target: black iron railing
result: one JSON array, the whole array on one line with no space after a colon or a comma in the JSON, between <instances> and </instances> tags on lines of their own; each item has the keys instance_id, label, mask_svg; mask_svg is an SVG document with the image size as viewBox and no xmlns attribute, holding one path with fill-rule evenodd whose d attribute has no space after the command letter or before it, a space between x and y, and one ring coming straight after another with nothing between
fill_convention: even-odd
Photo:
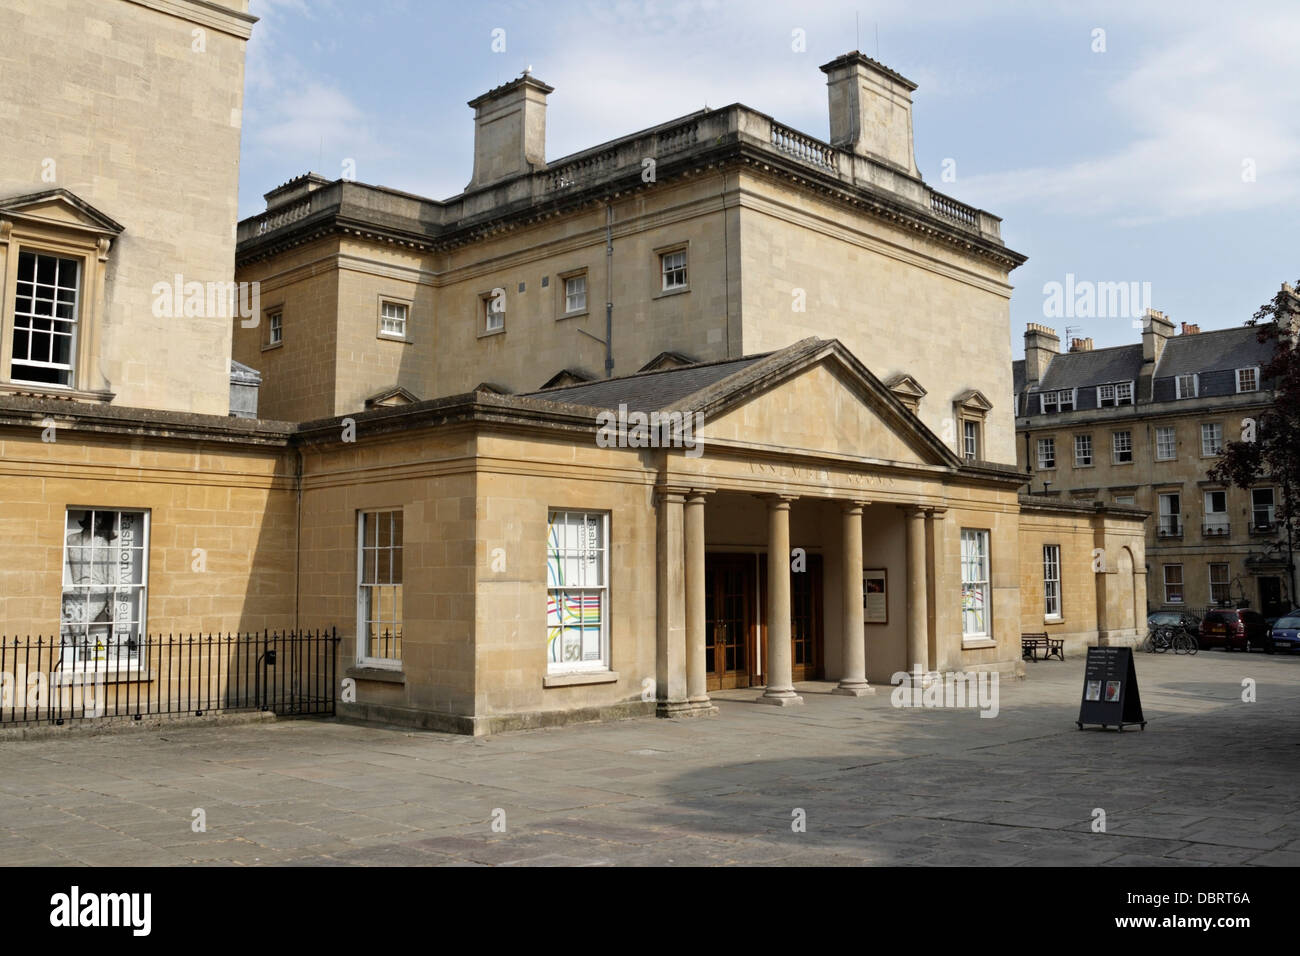
<instances>
[{"instance_id":1,"label":"black iron railing","mask_svg":"<svg viewBox=\"0 0 1300 956\"><path fill-rule=\"evenodd\" d=\"M335 712L338 638L335 629L207 635L98 636L0 637L0 725L127 717L139 720L152 715L196 715L242 711L269 711L282 715L331 715Z\"/></svg>"}]
</instances>

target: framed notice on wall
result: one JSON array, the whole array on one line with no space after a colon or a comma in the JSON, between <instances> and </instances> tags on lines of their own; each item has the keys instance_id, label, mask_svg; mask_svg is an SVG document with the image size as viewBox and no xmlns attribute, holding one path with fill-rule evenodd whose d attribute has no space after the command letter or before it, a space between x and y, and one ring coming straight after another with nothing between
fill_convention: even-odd
<instances>
[{"instance_id":1,"label":"framed notice on wall","mask_svg":"<svg viewBox=\"0 0 1300 956\"><path fill-rule=\"evenodd\" d=\"M887 597L887 574L886 569L866 569L863 573L864 613L864 622L870 624L888 624Z\"/></svg>"}]
</instances>

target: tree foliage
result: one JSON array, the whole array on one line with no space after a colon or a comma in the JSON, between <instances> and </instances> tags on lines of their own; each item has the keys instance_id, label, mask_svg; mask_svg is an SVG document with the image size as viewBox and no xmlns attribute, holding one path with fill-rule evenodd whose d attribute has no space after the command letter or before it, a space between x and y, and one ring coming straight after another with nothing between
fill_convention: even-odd
<instances>
[{"instance_id":1,"label":"tree foliage","mask_svg":"<svg viewBox=\"0 0 1300 956\"><path fill-rule=\"evenodd\" d=\"M1247 324L1256 327L1259 342L1274 344L1271 360L1261 369L1261 386L1273 390L1272 404L1253 420L1244 419L1242 440L1225 443L1221 458L1209 473L1209 479L1245 488L1264 480L1276 482L1281 488L1281 499L1275 507L1278 521L1296 528L1300 514L1300 505L1294 492L1300 491L1300 349L1296 332L1300 313L1300 298L1286 285L1259 309Z\"/></svg>"}]
</instances>

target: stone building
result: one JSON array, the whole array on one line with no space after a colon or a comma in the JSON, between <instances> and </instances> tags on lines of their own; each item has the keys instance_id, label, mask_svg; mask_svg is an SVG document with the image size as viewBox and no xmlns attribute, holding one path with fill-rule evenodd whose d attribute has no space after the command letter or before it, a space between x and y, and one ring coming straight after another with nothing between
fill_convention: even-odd
<instances>
[{"instance_id":1,"label":"stone building","mask_svg":"<svg viewBox=\"0 0 1300 956\"><path fill-rule=\"evenodd\" d=\"M98 636L131 660L110 676L148 696L162 678L137 648L144 633L338 628L342 674L356 683L348 715L472 733L613 715L710 713L710 693L740 687L773 704L799 703L798 683L823 679L849 699L901 669L1014 670L1021 634L1054 613L1068 619L1072 653L1088 642L1132 642L1146 597L1141 510L1025 499L1015 454L1008 324L1009 272L1024 259L1001 243L997 218L928 189L912 160L910 82L856 52L827 64L831 141L821 142L741 105L691 115L557 161L545 160L545 85L528 74L473 101L477 134L473 176L464 194L441 201L309 174L268 193L268 212L233 228L243 41L251 24L240 3L163 0L12 4L0 56L19 78L3 92L28 119L10 138L0 212L4 313L5 364L0 402L0 632ZM100 107L79 141L59 108L49 122L69 156L92 142L94 162L53 155L61 179L40 184L46 138L34 71L72 76L59 95ZM255 315L220 314L220 292L234 278L260 290ZM148 111L185 127L192 142L157 154ZM48 360L55 320L74 324L73 342ZM967 360L936 363L932 343L946 335ZM45 338L45 364L31 362L32 318ZM206 177L201 197L163 186ZM189 282L219 286L214 300L189 295ZM102 106L109 90L126 99L118 114ZM68 44L30 43L58 31Z\"/></svg>"},{"instance_id":2,"label":"stone building","mask_svg":"<svg viewBox=\"0 0 1300 956\"><path fill-rule=\"evenodd\" d=\"M1018 408L1019 460L1035 496L1136 506L1153 514L1146 530L1149 610L1187 609L1197 611L1216 604L1252 606L1267 616L1281 614L1297 603L1290 593L1285 545L1275 517L1282 490L1268 480L1244 490L1208 480L1224 442L1237 441L1273 397L1260 371L1269 361L1272 346L1258 342L1255 328L1243 326L1207 332L1183 322L1180 335L1165 314L1148 309L1140 344L1093 350L1091 339L1075 339L1062 354L1058 335L1048 327L1030 323L1025 334L1025 359L1014 364Z\"/></svg>"}]
</instances>

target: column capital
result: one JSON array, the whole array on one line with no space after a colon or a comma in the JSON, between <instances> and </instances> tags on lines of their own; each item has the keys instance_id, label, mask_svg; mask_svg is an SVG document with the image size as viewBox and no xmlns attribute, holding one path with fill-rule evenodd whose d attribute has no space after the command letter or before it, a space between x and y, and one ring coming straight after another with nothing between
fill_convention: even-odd
<instances>
[{"instance_id":1,"label":"column capital","mask_svg":"<svg viewBox=\"0 0 1300 956\"><path fill-rule=\"evenodd\" d=\"M900 504L896 507L908 518L916 519L925 517L925 507L920 505L906 504Z\"/></svg>"},{"instance_id":2,"label":"column capital","mask_svg":"<svg viewBox=\"0 0 1300 956\"><path fill-rule=\"evenodd\" d=\"M654 487L655 495L657 500L665 500L677 502L684 501L687 495L689 495L691 490L688 486L680 485L661 484Z\"/></svg>"},{"instance_id":3,"label":"column capital","mask_svg":"<svg viewBox=\"0 0 1300 956\"><path fill-rule=\"evenodd\" d=\"M716 493L716 489L691 488L684 493L688 503L695 502L703 502L708 496Z\"/></svg>"},{"instance_id":4,"label":"column capital","mask_svg":"<svg viewBox=\"0 0 1300 956\"><path fill-rule=\"evenodd\" d=\"M861 512L865 507L870 505L871 501L864 499L840 499L839 503L842 511L847 514L851 514L855 512Z\"/></svg>"},{"instance_id":5,"label":"column capital","mask_svg":"<svg viewBox=\"0 0 1300 956\"><path fill-rule=\"evenodd\" d=\"M938 520L942 520L947 512L948 508L946 507L929 507L924 509L926 515L930 518Z\"/></svg>"},{"instance_id":6,"label":"column capital","mask_svg":"<svg viewBox=\"0 0 1300 956\"><path fill-rule=\"evenodd\" d=\"M765 501L770 509L788 510L792 501L798 500L799 496L779 493L759 494L759 497Z\"/></svg>"}]
</instances>

